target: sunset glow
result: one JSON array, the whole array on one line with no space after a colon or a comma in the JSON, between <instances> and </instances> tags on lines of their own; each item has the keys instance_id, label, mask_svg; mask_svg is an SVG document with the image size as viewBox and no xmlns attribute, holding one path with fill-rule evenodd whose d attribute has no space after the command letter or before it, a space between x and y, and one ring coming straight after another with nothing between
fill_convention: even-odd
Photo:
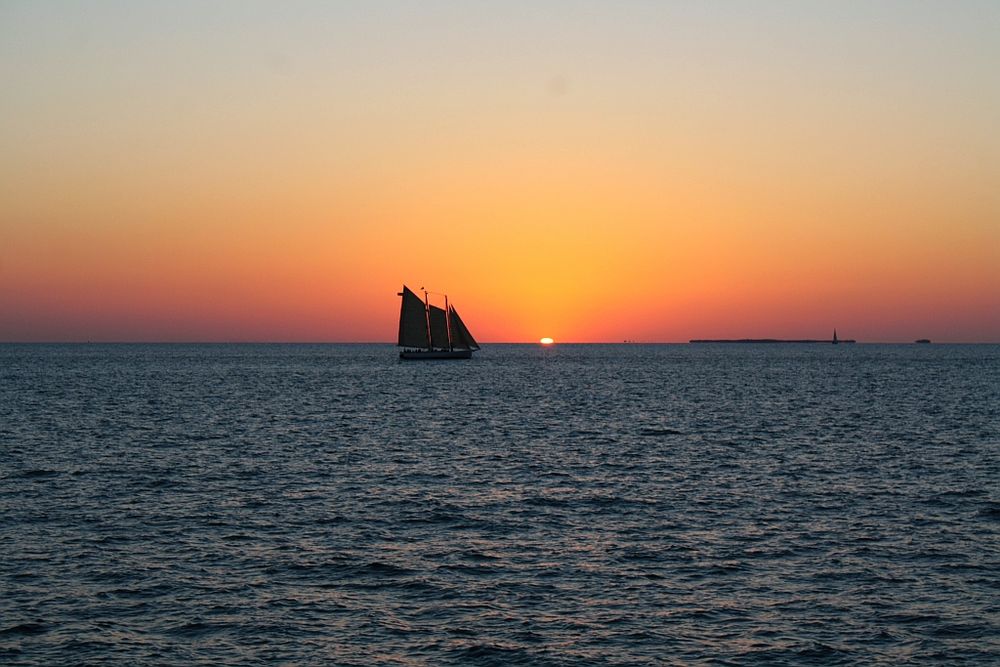
<instances>
[{"instance_id":1,"label":"sunset glow","mask_svg":"<svg viewBox=\"0 0 1000 667\"><path fill-rule=\"evenodd\" d=\"M533 341L541 329L559 341L681 341L701 337L825 337L833 330L862 341L1000 341L1000 77L999 3L599 3L582 10L569 3L319 3L182 3L129 5L4 2L0 13L0 340L392 341L396 335L399 285L428 285L447 293L480 341Z\"/></svg>"},{"instance_id":2,"label":"sunset glow","mask_svg":"<svg viewBox=\"0 0 1000 667\"><path fill-rule=\"evenodd\" d=\"M546 346L551 345L555 342L552 338L548 337L544 337L540 339L539 343Z\"/></svg>"}]
</instances>

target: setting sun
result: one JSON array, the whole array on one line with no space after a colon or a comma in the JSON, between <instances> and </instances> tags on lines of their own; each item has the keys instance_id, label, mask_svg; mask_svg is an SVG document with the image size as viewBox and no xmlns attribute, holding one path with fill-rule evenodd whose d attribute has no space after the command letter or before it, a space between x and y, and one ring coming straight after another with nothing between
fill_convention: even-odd
<instances>
[{"instance_id":1,"label":"setting sun","mask_svg":"<svg viewBox=\"0 0 1000 667\"><path fill-rule=\"evenodd\" d=\"M550 345L554 343L553 339L549 337L544 337L539 340L540 344L545 345Z\"/></svg>"}]
</instances>

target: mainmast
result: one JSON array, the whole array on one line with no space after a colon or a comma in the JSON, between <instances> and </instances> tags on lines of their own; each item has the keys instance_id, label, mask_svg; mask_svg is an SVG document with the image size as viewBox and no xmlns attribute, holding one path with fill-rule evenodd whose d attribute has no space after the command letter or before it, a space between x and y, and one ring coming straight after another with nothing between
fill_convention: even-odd
<instances>
[{"instance_id":1,"label":"mainmast","mask_svg":"<svg viewBox=\"0 0 1000 667\"><path fill-rule=\"evenodd\" d=\"M432 351L432 338L430 316L429 298L427 290L421 287L425 294L424 304L425 308L425 314L427 334L427 347L428 351Z\"/></svg>"},{"instance_id":2,"label":"mainmast","mask_svg":"<svg viewBox=\"0 0 1000 667\"><path fill-rule=\"evenodd\" d=\"M445 305L446 327L448 342L449 352L454 350L452 337L451 324L451 316L447 295L444 295Z\"/></svg>"}]
</instances>

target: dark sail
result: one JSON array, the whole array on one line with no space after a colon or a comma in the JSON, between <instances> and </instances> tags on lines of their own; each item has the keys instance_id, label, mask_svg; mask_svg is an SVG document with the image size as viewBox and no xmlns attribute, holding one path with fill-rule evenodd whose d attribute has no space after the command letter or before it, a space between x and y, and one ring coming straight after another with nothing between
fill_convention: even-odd
<instances>
[{"instance_id":1,"label":"dark sail","mask_svg":"<svg viewBox=\"0 0 1000 667\"><path fill-rule=\"evenodd\" d=\"M430 306L430 322L432 341L432 347L440 349L449 349L449 344L446 317L444 309L434 306Z\"/></svg>"},{"instance_id":2,"label":"dark sail","mask_svg":"<svg viewBox=\"0 0 1000 667\"><path fill-rule=\"evenodd\" d=\"M403 289L400 316L398 345L403 347L420 348L429 348L428 341L427 321L424 302L413 292L404 286Z\"/></svg>"},{"instance_id":3,"label":"dark sail","mask_svg":"<svg viewBox=\"0 0 1000 667\"><path fill-rule=\"evenodd\" d=\"M454 307L451 307L451 324L453 344L454 348L476 350L480 349L474 338L462 321Z\"/></svg>"}]
</instances>

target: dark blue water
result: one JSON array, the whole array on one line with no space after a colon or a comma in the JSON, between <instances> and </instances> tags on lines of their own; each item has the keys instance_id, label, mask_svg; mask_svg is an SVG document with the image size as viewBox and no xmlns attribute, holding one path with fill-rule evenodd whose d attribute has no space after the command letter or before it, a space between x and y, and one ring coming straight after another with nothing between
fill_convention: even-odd
<instances>
[{"instance_id":1,"label":"dark blue water","mask_svg":"<svg viewBox=\"0 0 1000 667\"><path fill-rule=\"evenodd\" d=\"M173 345L20 346L0 345L0 664L261 664L537 665L999 663L1000 649L1000 346L940 346L489 346L471 362L399 363L391 346Z\"/></svg>"}]
</instances>

